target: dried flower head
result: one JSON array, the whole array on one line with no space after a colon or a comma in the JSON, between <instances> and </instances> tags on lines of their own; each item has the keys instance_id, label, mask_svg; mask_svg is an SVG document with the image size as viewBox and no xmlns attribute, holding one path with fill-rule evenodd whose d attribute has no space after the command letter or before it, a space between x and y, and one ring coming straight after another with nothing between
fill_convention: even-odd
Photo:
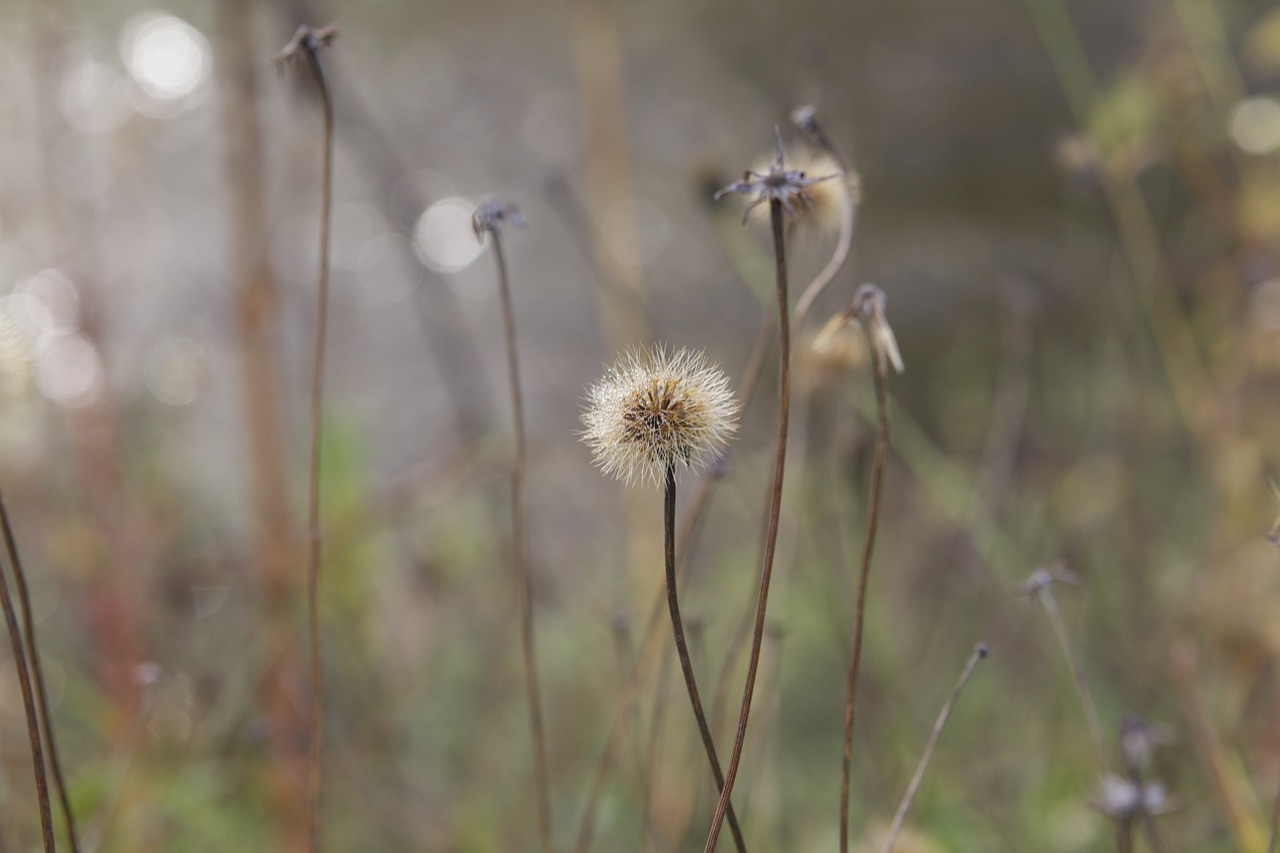
<instances>
[{"instance_id":1,"label":"dried flower head","mask_svg":"<svg viewBox=\"0 0 1280 853\"><path fill-rule=\"evenodd\" d=\"M861 319L873 346L900 374L905 370L893 330L888 322L885 310L885 293L872 284L863 284L855 293L852 305L852 309Z\"/></svg>"},{"instance_id":2,"label":"dried flower head","mask_svg":"<svg viewBox=\"0 0 1280 853\"><path fill-rule=\"evenodd\" d=\"M852 322L841 314L837 314L815 335L808 335L794 350L793 357L797 383L808 393L829 386L847 376L863 369L869 361L869 352L865 334L859 324Z\"/></svg>"},{"instance_id":3,"label":"dried flower head","mask_svg":"<svg viewBox=\"0 0 1280 853\"><path fill-rule=\"evenodd\" d=\"M336 25L332 23L320 28L314 28L304 23L299 26L290 40L272 60L280 72L307 57L313 58L319 50L332 44L338 33Z\"/></svg>"},{"instance_id":4,"label":"dried flower head","mask_svg":"<svg viewBox=\"0 0 1280 853\"><path fill-rule=\"evenodd\" d=\"M605 472L630 484L638 480L656 485L664 480L667 466L679 463L694 467L714 459L735 433L738 404L730 390L728 378L717 366L708 363L702 353L682 349L672 354L662 347L628 353L608 369L604 377L588 391L588 407L581 417L586 428L581 438L591 447L595 463Z\"/></svg>"},{"instance_id":5,"label":"dried flower head","mask_svg":"<svg viewBox=\"0 0 1280 853\"><path fill-rule=\"evenodd\" d=\"M860 202L860 185L857 172L845 173L830 155L799 149L787 151L784 156L787 162L796 167L792 170L802 175L815 174L828 176L802 186L794 193L790 208L794 224L801 229L824 234L838 231L844 211L851 204L855 206ZM747 219L767 222L769 213L763 205L752 205ZM768 170L770 161L761 161L754 166L751 174L759 174L757 168Z\"/></svg>"},{"instance_id":6,"label":"dried flower head","mask_svg":"<svg viewBox=\"0 0 1280 853\"><path fill-rule=\"evenodd\" d=\"M503 226L509 224L519 228L528 228L527 223L517 207L513 204L497 200L490 200L479 205L472 215L472 226L478 240L483 241L485 232L496 232Z\"/></svg>"},{"instance_id":7,"label":"dried flower head","mask_svg":"<svg viewBox=\"0 0 1280 853\"><path fill-rule=\"evenodd\" d=\"M821 183L839 177L838 173L809 179L803 170L784 168L784 152L779 129L775 127L776 144L774 157L764 173L748 169L743 179L719 190L715 195L716 200L731 193L736 193L754 197L744 210L743 219L744 224L754 207L777 200L784 210L794 216L812 204L811 188Z\"/></svg>"},{"instance_id":8,"label":"dried flower head","mask_svg":"<svg viewBox=\"0 0 1280 853\"><path fill-rule=\"evenodd\" d=\"M1091 801L1094 806L1109 816L1119 819L1130 819L1145 814L1156 816L1169 812L1172 808L1163 784L1156 782L1143 784L1124 778L1112 773L1105 773L1101 779L1098 788Z\"/></svg>"}]
</instances>

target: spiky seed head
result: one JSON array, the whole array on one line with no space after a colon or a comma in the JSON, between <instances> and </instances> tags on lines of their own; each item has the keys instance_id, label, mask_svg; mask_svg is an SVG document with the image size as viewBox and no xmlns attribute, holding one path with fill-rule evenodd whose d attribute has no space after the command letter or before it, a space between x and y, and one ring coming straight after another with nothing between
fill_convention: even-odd
<instances>
[{"instance_id":1,"label":"spiky seed head","mask_svg":"<svg viewBox=\"0 0 1280 853\"><path fill-rule=\"evenodd\" d=\"M765 171L747 170L742 181L730 184L717 192L714 197L718 199L730 194L740 194L753 198L743 212L742 220L745 225L752 210L759 206L776 200L785 212L795 216L809 203L806 193L819 184L836 178L839 174L829 174L817 177L808 177L803 170L786 168L783 147L779 128L775 127L775 154Z\"/></svg>"},{"instance_id":2,"label":"spiky seed head","mask_svg":"<svg viewBox=\"0 0 1280 853\"><path fill-rule=\"evenodd\" d=\"M861 201L860 178L856 172L842 172L838 163L829 155L801 149L785 151L785 159L790 169L803 175L831 176L793 186L787 203L795 225L802 229L820 234L830 234L838 231L845 208L851 203L856 207ZM752 206L747 219L752 222L768 223L769 213L766 205ZM755 163L750 171L754 174L768 174L770 161L762 158Z\"/></svg>"},{"instance_id":3,"label":"spiky seed head","mask_svg":"<svg viewBox=\"0 0 1280 853\"><path fill-rule=\"evenodd\" d=\"M593 459L603 472L631 484L637 481L655 485L663 483L667 465L699 466L717 457L736 432L739 407L723 371L707 361L703 353L681 349L670 355L663 346L650 350L633 351L620 358L588 392L588 405L581 418L586 428L581 438L592 449Z\"/></svg>"}]
</instances>

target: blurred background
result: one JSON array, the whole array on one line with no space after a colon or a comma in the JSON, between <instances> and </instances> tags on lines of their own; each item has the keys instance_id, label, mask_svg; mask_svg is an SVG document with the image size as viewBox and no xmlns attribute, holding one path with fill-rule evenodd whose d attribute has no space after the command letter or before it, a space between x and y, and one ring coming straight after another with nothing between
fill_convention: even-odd
<instances>
[{"instance_id":1,"label":"blurred background","mask_svg":"<svg viewBox=\"0 0 1280 853\"><path fill-rule=\"evenodd\" d=\"M302 22L340 27L324 55L337 118L323 493L325 552L321 594L328 705L323 822L328 850L517 851L538 848L508 508L512 429L494 264L469 224L477 203L495 197L517 204L530 226L506 237L526 398L529 462L526 496L556 849L568 849L587 823L597 850L700 850L715 796L665 632L593 812L586 804L662 581L660 493L599 477L577 435L585 390L625 348L657 341L703 349L739 383L773 294L765 223L711 193L769 158L778 124L792 164L814 154L788 116L807 103L856 171L860 199L851 255L796 337L792 443L768 636L736 802L751 850L836 850L842 705L874 426L874 398L860 338L835 353L813 350L813 334L867 280L882 286L907 370L891 379L893 443L871 593L854 751L853 845L876 851L939 709L975 642L991 647L942 738L898 851L1108 851L1116 846L1102 774L1121 771L1118 726L1131 713L1158 724L1163 743L1147 772L1165 791L1159 825L1169 849L1262 853L1280 775L1280 565L1266 535L1280 505L1270 481L1280 466L1280 15L1272 4L1224 0L941 2L482 2L478 3L3 2L0 13L0 481L26 565L64 770L85 850L298 850L306 747L306 660L303 605L308 390L323 136L316 90L303 67L276 72L271 60ZM692 537L683 598L697 670L727 756L744 669L735 634L754 598L775 408L776 347ZM39 836L21 696L8 655L0 664L0 850L33 850ZM1106 738L1102 761L1046 608L1014 591L1035 570L1061 562L1077 582L1054 591ZM797 295L836 250L838 225L815 214L790 230L792 288ZM703 481L691 472L681 477L682 510Z\"/></svg>"}]
</instances>

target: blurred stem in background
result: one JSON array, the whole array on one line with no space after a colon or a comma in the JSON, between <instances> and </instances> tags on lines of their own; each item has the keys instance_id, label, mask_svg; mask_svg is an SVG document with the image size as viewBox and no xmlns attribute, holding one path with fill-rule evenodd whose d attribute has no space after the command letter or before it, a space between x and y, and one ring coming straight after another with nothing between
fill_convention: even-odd
<instances>
[{"instance_id":1,"label":"blurred stem in background","mask_svg":"<svg viewBox=\"0 0 1280 853\"><path fill-rule=\"evenodd\" d=\"M647 319L645 286L642 279L635 208L635 190L624 82L625 65L615 0L572 0L568 8L570 44L573 56L583 128L583 148L588 222L610 221L607 236L602 228L591 229L595 266L601 273L603 287L596 291L600 331L606 350L612 354L650 343L653 334ZM633 490L624 490L627 524L627 548L631 586L627 601L634 622L642 615L631 602L642 602L661 587L651 572L661 557L654 544L661 540L649 508Z\"/></svg>"},{"instance_id":2,"label":"blurred stem in background","mask_svg":"<svg viewBox=\"0 0 1280 853\"><path fill-rule=\"evenodd\" d=\"M260 102L254 0L229 0L216 6L221 61L216 62L221 120L226 139L225 166L231 198L229 213L234 282L241 392L251 486L249 498L256 527L254 558L257 581L262 591L264 672L260 675L260 700L269 730L271 812L278 826L277 847L302 850L307 838L304 803L300 795L306 780L305 755L295 746L306 741L306 722L290 684L297 680L300 663L292 615L300 585L296 570L301 551L291 513L278 362L278 293L268 251L262 136L258 107Z\"/></svg>"},{"instance_id":3,"label":"blurred stem in background","mask_svg":"<svg viewBox=\"0 0 1280 853\"><path fill-rule=\"evenodd\" d=\"M36 653L24 643L7 578L0 570L0 605L3 609L17 676L21 691L31 752L44 853L52 853L56 848L49 796L44 754L41 742L40 726L28 658ZM21 571L12 542L7 513L0 498L0 524L3 528L10 572L17 578Z\"/></svg>"},{"instance_id":4,"label":"blurred stem in background","mask_svg":"<svg viewBox=\"0 0 1280 853\"><path fill-rule=\"evenodd\" d=\"M0 534L3 538L4 549L14 576L24 628L24 641L32 675L34 691L41 730L55 789L63 816L68 842L73 853L79 853L79 843L75 820L68 796L49 710L49 699L37 640L28 584L7 507L0 494Z\"/></svg>"}]
</instances>

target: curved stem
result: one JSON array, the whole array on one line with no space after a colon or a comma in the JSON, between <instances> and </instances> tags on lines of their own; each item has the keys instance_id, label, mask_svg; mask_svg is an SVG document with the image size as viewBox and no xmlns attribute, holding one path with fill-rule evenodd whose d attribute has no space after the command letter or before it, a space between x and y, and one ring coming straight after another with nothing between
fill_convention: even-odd
<instances>
[{"instance_id":1,"label":"curved stem","mask_svg":"<svg viewBox=\"0 0 1280 853\"><path fill-rule=\"evenodd\" d=\"M723 795L725 781L697 687L679 608L677 586L675 552L675 511L676 497L675 464L669 461L666 468L664 507L664 548L668 607L670 612L677 651L693 711L696 718L703 745L717 785L717 793ZM745 845L731 804L728 808L728 818L738 852L745 853Z\"/></svg>"},{"instance_id":2,"label":"curved stem","mask_svg":"<svg viewBox=\"0 0 1280 853\"><path fill-rule=\"evenodd\" d=\"M876 539L883 488L883 479L889 436L886 385L886 370L880 349L873 344L869 348L871 353L877 406L877 430L869 497L865 537L860 569L851 657L846 686L840 803L840 850L844 853L848 850L849 796L852 760L852 745L858 677L860 669L868 579Z\"/></svg>"},{"instance_id":3,"label":"curved stem","mask_svg":"<svg viewBox=\"0 0 1280 853\"><path fill-rule=\"evenodd\" d=\"M0 605L3 609L22 695L32 755L34 774L42 832L43 847L46 853L54 853L55 844L47 780L38 719L26 651L15 611L7 578L0 571ZM11 559L11 568L16 575L17 571Z\"/></svg>"},{"instance_id":4,"label":"curved stem","mask_svg":"<svg viewBox=\"0 0 1280 853\"><path fill-rule=\"evenodd\" d=\"M72 853L78 853L79 847L75 821L67 793L49 713L47 693L36 638L29 593L22 562L17 547L6 505L0 495L0 533L3 537L5 551L13 571L25 632L25 645L34 677L35 697L46 750Z\"/></svg>"},{"instance_id":5,"label":"curved stem","mask_svg":"<svg viewBox=\"0 0 1280 853\"><path fill-rule=\"evenodd\" d=\"M725 817L740 763L755 685L764 633L764 626L779 525L789 418L790 390L790 330L782 204L778 199L770 199L770 207L772 231L775 254L775 272L778 302L780 347L779 362L779 408L770 505L751 649L736 735L725 783L709 832L703 853L713 853Z\"/></svg>"},{"instance_id":6,"label":"curved stem","mask_svg":"<svg viewBox=\"0 0 1280 853\"><path fill-rule=\"evenodd\" d=\"M320 494L321 453L321 425L326 346L329 280L328 265L332 192L333 104L319 58L314 36L302 39L301 47L320 94L323 108L322 185L314 344L312 366L310 418L310 453L308 507L309 552L307 568L307 595L311 685L310 710L311 717L307 790L308 825L308 847L312 852L320 849L319 826L319 806L322 778L321 762L324 718L323 691L323 673L319 632L318 589L321 553Z\"/></svg>"},{"instance_id":7,"label":"curved stem","mask_svg":"<svg viewBox=\"0 0 1280 853\"><path fill-rule=\"evenodd\" d=\"M526 444L515 327L507 266L499 228L493 227L488 230L492 237L499 283L513 412L514 454L511 491L514 565L519 595L523 660L535 764L539 834L544 852L551 849L551 826L548 763L536 664L532 594L532 579L528 561L523 502Z\"/></svg>"},{"instance_id":8,"label":"curved stem","mask_svg":"<svg viewBox=\"0 0 1280 853\"><path fill-rule=\"evenodd\" d=\"M797 329L802 325L814 303L836 276L848 258L852 245L856 212L856 202L853 189L849 184L849 173L847 169L839 178L845 182L845 200L841 210L840 230L836 249L826 265L811 282L797 300L793 322Z\"/></svg>"}]
</instances>

